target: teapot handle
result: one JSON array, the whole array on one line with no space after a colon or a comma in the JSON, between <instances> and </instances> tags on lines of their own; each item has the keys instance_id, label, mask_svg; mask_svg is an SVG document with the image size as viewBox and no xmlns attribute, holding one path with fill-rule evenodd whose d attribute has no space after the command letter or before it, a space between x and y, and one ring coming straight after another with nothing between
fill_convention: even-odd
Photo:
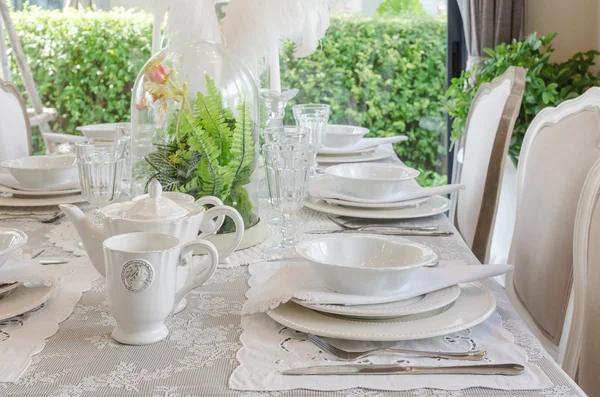
<instances>
[{"instance_id":1,"label":"teapot handle","mask_svg":"<svg viewBox=\"0 0 600 397\"><path fill-rule=\"evenodd\" d=\"M178 262L178 266L185 266L185 262L180 259L190 252L198 249L202 249L206 250L210 260L210 265L199 274L194 276L192 272L188 272L188 277L185 284L181 290L176 294L175 301L171 314L174 312L182 298L190 291L200 286L208 280L214 273L219 262L219 255L215 246L206 240L198 239L187 243L183 244L180 254L180 257Z\"/></svg>"},{"instance_id":2,"label":"teapot handle","mask_svg":"<svg viewBox=\"0 0 600 397\"><path fill-rule=\"evenodd\" d=\"M225 219L225 215L220 215L215 222L212 222L209 224L203 221L202 224L203 229L201 229L201 233L199 238L204 238L209 235L214 234L221 228L223 224ZM201 206L210 205L214 207L220 207L224 205L222 201L218 198L213 196L206 196L202 197L195 201L195 206ZM207 227L210 226L210 229Z\"/></svg>"},{"instance_id":3,"label":"teapot handle","mask_svg":"<svg viewBox=\"0 0 600 397\"><path fill-rule=\"evenodd\" d=\"M227 248L219 252L221 259L223 263L228 256L235 251L241 242L244 232L244 224L243 219L237 210L233 207L222 205L223 206L214 207L207 211L200 227L202 232L199 237L201 238L207 235L216 233L218 229L214 229L214 224L213 219L218 218L222 216L226 216L232 219L235 225L235 233L233 241ZM204 232L208 230L212 231L210 233Z\"/></svg>"}]
</instances>

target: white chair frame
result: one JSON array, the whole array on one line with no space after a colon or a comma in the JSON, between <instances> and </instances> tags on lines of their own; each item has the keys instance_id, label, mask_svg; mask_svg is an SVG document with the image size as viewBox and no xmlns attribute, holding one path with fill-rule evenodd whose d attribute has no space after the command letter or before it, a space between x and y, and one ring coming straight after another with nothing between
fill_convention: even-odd
<instances>
[{"instance_id":1,"label":"white chair frame","mask_svg":"<svg viewBox=\"0 0 600 397\"><path fill-rule=\"evenodd\" d=\"M23 118L25 123L28 145L28 154L31 155L32 153L32 136L30 123L26 105L24 100L22 96L19 92L17 87L13 83L4 81L0 78L0 90L1 90L15 97L19 103L23 113Z\"/></svg>"}]
</instances>

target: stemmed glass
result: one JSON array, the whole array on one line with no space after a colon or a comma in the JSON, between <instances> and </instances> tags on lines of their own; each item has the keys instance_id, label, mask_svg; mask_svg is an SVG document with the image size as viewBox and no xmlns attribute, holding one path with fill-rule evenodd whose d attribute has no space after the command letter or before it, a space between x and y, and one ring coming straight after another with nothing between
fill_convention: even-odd
<instances>
[{"instance_id":1,"label":"stemmed glass","mask_svg":"<svg viewBox=\"0 0 600 397\"><path fill-rule=\"evenodd\" d=\"M317 168L316 153L324 146L326 127L328 123L330 111L330 106L325 104L301 104L293 106L293 112L297 125L305 127L310 130L310 136L308 142L316 148L315 158L313 166L316 173Z\"/></svg>"},{"instance_id":2,"label":"stemmed glass","mask_svg":"<svg viewBox=\"0 0 600 397\"><path fill-rule=\"evenodd\" d=\"M128 137L114 139L100 138L77 142L75 146L80 182L83 196L95 209L94 224L99 226L102 225L102 216L100 208L118 199L121 188L125 153L129 139Z\"/></svg>"},{"instance_id":3,"label":"stemmed glass","mask_svg":"<svg viewBox=\"0 0 600 397\"><path fill-rule=\"evenodd\" d=\"M268 251L285 255L293 253L291 249L295 244L295 232L292 217L301 209L306 198L308 181L312 163L314 159L315 148L311 145L304 143L272 142L263 146L263 154L265 158L265 166L271 205L280 213L282 220L280 226L282 238L278 244Z\"/></svg>"}]
</instances>

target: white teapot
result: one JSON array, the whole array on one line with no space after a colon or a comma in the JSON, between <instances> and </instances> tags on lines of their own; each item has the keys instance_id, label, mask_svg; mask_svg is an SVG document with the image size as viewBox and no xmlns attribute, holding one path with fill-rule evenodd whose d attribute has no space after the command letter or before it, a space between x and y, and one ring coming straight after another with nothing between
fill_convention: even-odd
<instances>
[{"instance_id":1,"label":"white teapot","mask_svg":"<svg viewBox=\"0 0 600 397\"><path fill-rule=\"evenodd\" d=\"M242 217L233 207L225 206L218 198L210 196L203 197L195 201L192 196L174 192L162 192L162 185L156 180L152 180L149 186L147 195L139 196L128 202L110 204L100 210L103 216L103 228L96 227L88 217L77 206L65 204L59 206L74 225L93 265L100 274L105 276L106 272L102 245L105 239L117 235L136 232L151 232L167 234L178 238L184 243L197 239L202 239L217 232L224 220L225 215L234 221L236 229L234 241L228 248L219 253L219 258L223 259L233 252L239 245L243 236L244 226ZM183 288L189 272L198 273L202 269L190 269L192 261L188 257L183 259L190 264L178 268L177 283L177 291ZM175 312L182 311L186 303L184 299ZM204 209L204 205L213 205L209 210Z\"/></svg>"}]
</instances>

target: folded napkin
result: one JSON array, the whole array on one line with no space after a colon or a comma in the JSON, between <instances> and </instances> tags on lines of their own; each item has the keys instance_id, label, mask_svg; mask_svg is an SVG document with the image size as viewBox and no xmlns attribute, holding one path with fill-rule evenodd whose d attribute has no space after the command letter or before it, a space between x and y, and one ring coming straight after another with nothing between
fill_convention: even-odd
<instances>
[{"instance_id":1,"label":"folded napkin","mask_svg":"<svg viewBox=\"0 0 600 397\"><path fill-rule=\"evenodd\" d=\"M324 199L338 199L356 203L371 204L393 203L405 201L438 195L445 195L464 188L464 186L459 184L452 184L435 187L421 187L415 182L411 189L402 191L395 195L382 199L367 199L359 198L340 193L338 185L334 177L326 175L310 182L309 193L313 198Z\"/></svg>"},{"instance_id":2,"label":"folded napkin","mask_svg":"<svg viewBox=\"0 0 600 397\"><path fill-rule=\"evenodd\" d=\"M457 284L471 282L497 276L512 270L513 265L465 265L460 261L447 261L441 260L437 266L432 268L422 268L415 270L408 284L396 293L392 295L380 296L367 296L343 294L334 292L325 287L322 282L312 271L309 264L305 262L299 262L289 263L274 274L262 285L251 289L247 294L248 299L243 305L242 314L249 314L268 311L294 298L315 304L329 304L352 305L377 304L405 300Z\"/></svg>"},{"instance_id":3,"label":"folded napkin","mask_svg":"<svg viewBox=\"0 0 600 397\"><path fill-rule=\"evenodd\" d=\"M341 149L325 147L319 150L318 154L348 154L356 151L360 151L372 148L375 148L381 145L391 144L399 142L408 140L408 136L401 135L399 136L380 138L365 138L355 145L349 148Z\"/></svg>"},{"instance_id":4,"label":"folded napkin","mask_svg":"<svg viewBox=\"0 0 600 397\"><path fill-rule=\"evenodd\" d=\"M25 259L10 257L0 268L0 284L5 284L17 282L28 282L33 284L37 284L49 286L54 285L58 285L59 280L47 266L40 265L38 261L33 259Z\"/></svg>"},{"instance_id":5,"label":"folded napkin","mask_svg":"<svg viewBox=\"0 0 600 397\"><path fill-rule=\"evenodd\" d=\"M63 190L80 189L80 185L78 181L73 182L69 182L56 185L50 187L36 188L23 187L12 175L4 173L0 173L0 184L13 189L18 190L36 192L58 191Z\"/></svg>"}]
</instances>

